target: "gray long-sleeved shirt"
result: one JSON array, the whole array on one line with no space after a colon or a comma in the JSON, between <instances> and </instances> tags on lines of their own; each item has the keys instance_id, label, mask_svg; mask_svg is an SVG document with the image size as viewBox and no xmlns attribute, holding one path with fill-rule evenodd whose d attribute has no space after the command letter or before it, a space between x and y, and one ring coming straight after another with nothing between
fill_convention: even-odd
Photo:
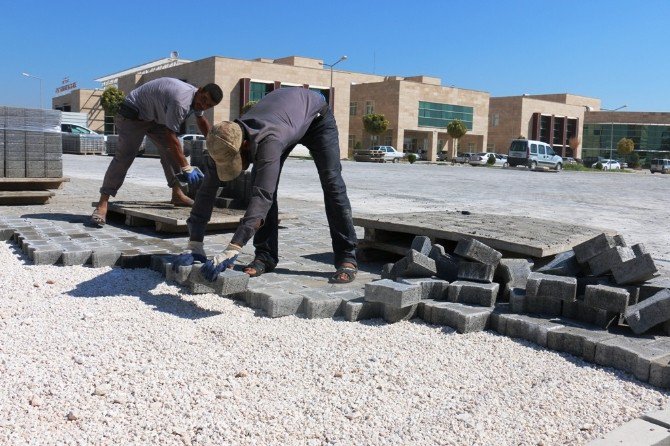
<instances>
[{"instance_id":1,"label":"gray long-sleeved shirt","mask_svg":"<svg viewBox=\"0 0 670 446\"><path fill-rule=\"evenodd\" d=\"M326 105L325 98L319 93L302 88L281 88L268 94L236 121L241 125L249 144L251 159L255 169L255 176L250 203L231 241L241 246L245 245L248 241L262 225L271 206L276 192L281 167L280 162L282 156L287 150L291 150L304 136L312 123Z\"/></svg>"},{"instance_id":2,"label":"gray long-sleeved shirt","mask_svg":"<svg viewBox=\"0 0 670 446\"><path fill-rule=\"evenodd\" d=\"M172 78L161 78L150 81L131 91L125 99L139 111L139 119L146 121L153 121L163 125L178 134L181 125L189 114L197 88L180 80Z\"/></svg>"}]
</instances>

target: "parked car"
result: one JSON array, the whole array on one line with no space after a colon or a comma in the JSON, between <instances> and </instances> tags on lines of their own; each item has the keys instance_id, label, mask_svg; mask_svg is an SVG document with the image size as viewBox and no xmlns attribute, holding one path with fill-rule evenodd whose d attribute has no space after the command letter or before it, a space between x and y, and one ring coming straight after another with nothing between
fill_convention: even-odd
<instances>
[{"instance_id":1,"label":"parked car","mask_svg":"<svg viewBox=\"0 0 670 446\"><path fill-rule=\"evenodd\" d=\"M453 160L454 163L459 163L461 164L468 163L470 157L476 155L475 153L469 152L461 153L459 152L455 158Z\"/></svg>"},{"instance_id":2,"label":"parked car","mask_svg":"<svg viewBox=\"0 0 670 446\"><path fill-rule=\"evenodd\" d=\"M482 165L486 165L488 162L489 156L492 155L495 157L495 154L490 152L480 152L470 156L468 163L473 166Z\"/></svg>"},{"instance_id":3,"label":"parked car","mask_svg":"<svg viewBox=\"0 0 670 446\"><path fill-rule=\"evenodd\" d=\"M562 157L564 165L567 164L577 164L577 162L574 158L570 157Z\"/></svg>"},{"instance_id":4,"label":"parked car","mask_svg":"<svg viewBox=\"0 0 670 446\"><path fill-rule=\"evenodd\" d=\"M61 126L61 132L82 135L91 135L102 136L106 142L106 135L102 135L86 127L75 124L63 123Z\"/></svg>"},{"instance_id":5,"label":"parked car","mask_svg":"<svg viewBox=\"0 0 670 446\"><path fill-rule=\"evenodd\" d=\"M508 154L508 162L510 167L523 166L533 169L540 167L546 167L554 169L558 171L562 170L563 162L562 157L558 156L549 145L541 141L521 139L516 139L511 142Z\"/></svg>"},{"instance_id":6,"label":"parked car","mask_svg":"<svg viewBox=\"0 0 670 446\"><path fill-rule=\"evenodd\" d=\"M178 137L183 151L184 151L184 156L190 156L191 152L191 147L193 142L206 139L204 135L198 134L183 134Z\"/></svg>"},{"instance_id":7,"label":"parked car","mask_svg":"<svg viewBox=\"0 0 670 446\"><path fill-rule=\"evenodd\" d=\"M496 158L494 166L502 167L506 167L505 168L509 166L508 162L507 155L499 154L495 153L497 154L494 154Z\"/></svg>"},{"instance_id":8,"label":"parked car","mask_svg":"<svg viewBox=\"0 0 670 446\"><path fill-rule=\"evenodd\" d=\"M663 174L670 172L670 159L652 159L650 165L650 172L652 173L659 172Z\"/></svg>"},{"instance_id":9,"label":"parked car","mask_svg":"<svg viewBox=\"0 0 670 446\"><path fill-rule=\"evenodd\" d=\"M374 146L369 149L371 151L381 151L384 153L383 156L384 162L392 162L396 163L406 157L406 153L398 152L393 146Z\"/></svg>"},{"instance_id":10,"label":"parked car","mask_svg":"<svg viewBox=\"0 0 670 446\"><path fill-rule=\"evenodd\" d=\"M602 170L618 170L622 169L620 163L616 160L608 159L604 159L600 162L602 166ZM597 164L597 162L594 166L594 168Z\"/></svg>"}]
</instances>

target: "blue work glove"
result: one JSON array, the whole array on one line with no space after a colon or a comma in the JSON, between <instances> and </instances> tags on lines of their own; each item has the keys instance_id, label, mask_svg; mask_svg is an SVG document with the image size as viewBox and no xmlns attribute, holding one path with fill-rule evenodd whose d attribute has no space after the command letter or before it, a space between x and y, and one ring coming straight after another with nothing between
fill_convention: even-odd
<instances>
[{"instance_id":1,"label":"blue work glove","mask_svg":"<svg viewBox=\"0 0 670 446\"><path fill-rule=\"evenodd\" d=\"M207 261L200 270L203 277L212 282L214 282L218 276L218 274L228 268L232 268L239 254L241 247L231 243L228 246L224 252L213 257L213 259Z\"/></svg>"},{"instance_id":2,"label":"blue work glove","mask_svg":"<svg viewBox=\"0 0 670 446\"><path fill-rule=\"evenodd\" d=\"M188 247L186 251L178 255L172 263L172 267L173 271L177 272L180 266L189 266L196 262L205 263L207 260L204 249L204 245L203 242L189 241L188 243Z\"/></svg>"},{"instance_id":3,"label":"blue work glove","mask_svg":"<svg viewBox=\"0 0 670 446\"><path fill-rule=\"evenodd\" d=\"M203 179L204 175L201 170L197 167L193 167L189 165L182 168L182 172L183 176L186 180L190 186L196 185L200 183Z\"/></svg>"}]
</instances>

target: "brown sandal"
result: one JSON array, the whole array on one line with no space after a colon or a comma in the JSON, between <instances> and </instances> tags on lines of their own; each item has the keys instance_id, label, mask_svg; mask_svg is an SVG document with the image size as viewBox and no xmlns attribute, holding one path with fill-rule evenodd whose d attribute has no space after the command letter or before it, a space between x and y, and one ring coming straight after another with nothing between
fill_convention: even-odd
<instances>
[{"instance_id":1,"label":"brown sandal","mask_svg":"<svg viewBox=\"0 0 670 446\"><path fill-rule=\"evenodd\" d=\"M251 277L257 277L265 273L273 271L275 267L269 268L264 262L259 259L254 259L253 261L244 267L244 270L250 269L254 269L256 273L252 274L246 273Z\"/></svg>"},{"instance_id":2,"label":"brown sandal","mask_svg":"<svg viewBox=\"0 0 670 446\"><path fill-rule=\"evenodd\" d=\"M92 213L90 221L93 225L101 227L105 225L106 223L106 219L104 215L102 215L97 209Z\"/></svg>"}]
</instances>

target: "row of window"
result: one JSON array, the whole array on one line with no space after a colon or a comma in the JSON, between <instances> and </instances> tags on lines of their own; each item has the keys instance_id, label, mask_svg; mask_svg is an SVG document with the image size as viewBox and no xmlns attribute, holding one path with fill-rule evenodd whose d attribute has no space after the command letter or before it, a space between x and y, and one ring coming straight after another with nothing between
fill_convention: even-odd
<instances>
[{"instance_id":1,"label":"row of window","mask_svg":"<svg viewBox=\"0 0 670 446\"><path fill-rule=\"evenodd\" d=\"M670 126L664 125L624 124L599 123L597 124L585 124L583 130L583 147L594 148L609 148L613 145L614 150L618 142L623 138L632 139L635 145L635 150L670 150Z\"/></svg>"},{"instance_id":2,"label":"row of window","mask_svg":"<svg viewBox=\"0 0 670 446\"><path fill-rule=\"evenodd\" d=\"M250 82L249 101L257 101L261 99L266 95L275 89L274 83L256 82ZM329 98L330 94L329 89L326 89L310 87L309 90L317 92L323 95L327 102L330 102ZM302 87L297 85L281 84L279 88L291 88Z\"/></svg>"}]
</instances>

